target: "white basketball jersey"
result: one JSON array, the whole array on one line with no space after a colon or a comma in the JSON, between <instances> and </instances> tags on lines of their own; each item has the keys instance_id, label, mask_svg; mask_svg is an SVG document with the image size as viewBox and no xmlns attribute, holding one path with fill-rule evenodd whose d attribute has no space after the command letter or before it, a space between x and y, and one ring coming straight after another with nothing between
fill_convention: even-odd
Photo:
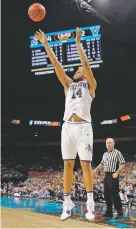
<instances>
[{"instance_id":1,"label":"white basketball jersey","mask_svg":"<svg viewBox=\"0 0 136 229\"><path fill-rule=\"evenodd\" d=\"M85 79L84 81L76 82L78 83L72 82L70 85L66 96L65 105L65 111L63 120L66 121L70 118L72 114L75 114L84 120L88 122L91 122L91 117L90 113L91 105L93 98L90 94L88 83Z\"/></svg>"}]
</instances>

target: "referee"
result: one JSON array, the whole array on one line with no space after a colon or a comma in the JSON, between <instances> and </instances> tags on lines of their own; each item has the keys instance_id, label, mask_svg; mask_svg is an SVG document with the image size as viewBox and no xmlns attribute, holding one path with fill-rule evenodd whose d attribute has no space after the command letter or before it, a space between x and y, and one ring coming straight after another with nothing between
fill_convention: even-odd
<instances>
[{"instance_id":1,"label":"referee","mask_svg":"<svg viewBox=\"0 0 136 229\"><path fill-rule=\"evenodd\" d=\"M113 217L112 207L112 203L114 203L114 206L117 211L117 215L116 219L123 217L123 214L121 200L119 194L119 174L124 167L125 165L125 160L123 156L120 151L114 148L115 143L113 139L112 138L108 138L106 141L106 146L107 150L104 154L101 162L93 172L95 173L93 174L98 173L96 172L104 167L105 176L104 181L104 194L107 207L107 210L104 216L107 217Z\"/></svg>"}]
</instances>

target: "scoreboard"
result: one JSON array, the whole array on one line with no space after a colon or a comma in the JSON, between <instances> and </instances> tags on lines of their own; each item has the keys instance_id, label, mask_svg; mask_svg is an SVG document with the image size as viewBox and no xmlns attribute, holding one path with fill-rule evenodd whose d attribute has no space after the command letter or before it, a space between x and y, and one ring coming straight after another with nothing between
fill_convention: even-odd
<instances>
[{"instance_id":1,"label":"scoreboard","mask_svg":"<svg viewBox=\"0 0 136 229\"><path fill-rule=\"evenodd\" d=\"M66 72L72 72L74 71L76 67L80 67L81 63L77 49L75 40L76 36L76 29L73 29L69 30L61 31L49 33L46 34L49 44L56 56L58 60L62 65ZM85 51L88 58L88 60L92 68L98 68L103 61L102 58L101 43L100 25L84 27L82 27L82 34L81 43ZM43 75L55 73L53 65L51 63L44 47L36 38L35 36L30 36L29 39L30 39L31 61L31 71L33 75Z\"/></svg>"}]
</instances>

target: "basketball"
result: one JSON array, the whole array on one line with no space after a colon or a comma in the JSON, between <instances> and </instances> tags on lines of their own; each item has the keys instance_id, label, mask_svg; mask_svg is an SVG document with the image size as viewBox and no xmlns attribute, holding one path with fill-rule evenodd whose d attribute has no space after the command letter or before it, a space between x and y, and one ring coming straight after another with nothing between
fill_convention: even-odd
<instances>
[{"instance_id":1,"label":"basketball","mask_svg":"<svg viewBox=\"0 0 136 229\"><path fill-rule=\"evenodd\" d=\"M46 10L44 6L38 3L35 3L33 4L29 7L28 12L29 18L33 21L37 22L41 21L45 18L46 14Z\"/></svg>"}]
</instances>

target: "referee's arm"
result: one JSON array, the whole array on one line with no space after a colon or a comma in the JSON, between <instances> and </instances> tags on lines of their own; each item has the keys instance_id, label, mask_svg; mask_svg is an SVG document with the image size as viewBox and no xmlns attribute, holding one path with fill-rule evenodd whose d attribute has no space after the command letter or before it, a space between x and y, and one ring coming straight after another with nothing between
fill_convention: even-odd
<instances>
[{"instance_id":1,"label":"referee's arm","mask_svg":"<svg viewBox=\"0 0 136 229\"><path fill-rule=\"evenodd\" d=\"M125 160L121 152L119 150L117 156L118 157L119 165L119 169L115 172L119 174L125 166Z\"/></svg>"},{"instance_id":2,"label":"referee's arm","mask_svg":"<svg viewBox=\"0 0 136 229\"><path fill-rule=\"evenodd\" d=\"M121 171L124 169L125 165L125 160L121 152L119 150L117 156L118 157L119 167L117 171L113 174L113 178L117 178Z\"/></svg>"}]
</instances>

